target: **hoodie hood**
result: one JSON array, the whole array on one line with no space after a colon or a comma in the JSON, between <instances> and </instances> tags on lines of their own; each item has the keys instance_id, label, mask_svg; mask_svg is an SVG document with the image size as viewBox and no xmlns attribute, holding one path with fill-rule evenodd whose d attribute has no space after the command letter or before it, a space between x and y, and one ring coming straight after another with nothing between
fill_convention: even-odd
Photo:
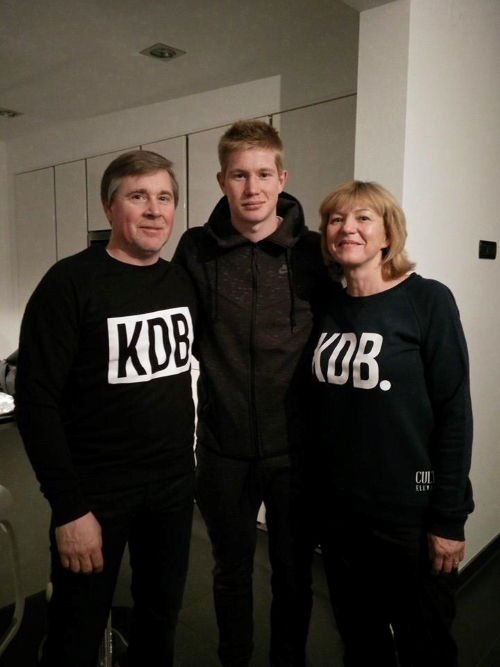
<instances>
[{"instance_id":1,"label":"hoodie hood","mask_svg":"<svg viewBox=\"0 0 500 667\"><path fill-rule=\"evenodd\" d=\"M290 303L289 319L291 332L294 333L296 326L296 311L294 277L294 269L292 257L292 249L299 240L308 234L308 229L305 224L303 210L299 200L283 191L279 196L277 204L277 215L282 218L282 222L272 234L255 244L264 250L275 244L285 249L285 264L288 277L288 283ZM253 243L234 228L230 221L230 210L227 196L222 196L204 227L207 234L215 240L220 250L229 250L243 245ZM215 298L213 304L213 318L217 320L218 314L219 274L218 259L216 259L215 270Z\"/></svg>"},{"instance_id":2,"label":"hoodie hood","mask_svg":"<svg viewBox=\"0 0 500 667\"><path fill-rule=\"evenodd\" d=\"M299 200L283 191L279 196L277 206L277 215L284 220L275 232L261 241L274 243L286 248L292 248L298 240L307 234L308 229L305 224L303 210ZM234 228L230 221L230 210L227 197L223 196L214 209L208 221L204 226L206 233L215 240L220 248L229 249L250 242Z\"/></svg>"}]
</instances>

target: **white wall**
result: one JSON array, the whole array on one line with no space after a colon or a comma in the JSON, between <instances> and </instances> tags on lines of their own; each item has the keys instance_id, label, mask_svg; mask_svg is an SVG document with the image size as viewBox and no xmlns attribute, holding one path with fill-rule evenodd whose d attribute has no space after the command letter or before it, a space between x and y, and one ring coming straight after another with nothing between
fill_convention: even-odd
<instances>
[{"instance_id":1,"label":"white wall","mask_svg":"<svg viewBox=\"0 0 500 667\"><path fill-rule=\"evenodd\" d=\"M380 181L398 196L407 215L409 234L408 249L422 275L439 279L451 288L458 302L469 347L475 430L472 474L476 508L466 527L468 560L474 556L500 532L499 436L500 432L500 384L500 358L498 351L500 324L500 256L496 261L478 259L479 239L500 241L497 194L500 169L500 87L498 83L498 69L500 65L500 2L496 0L400 0L361 14L355 175L359 179Z\"/></svg>"},{"instance_id":2,"label":"white wall","mask_svg":"<svg viewBox=\"0 0 500 667\"><path fill-rule=\"evenodd\" d=\"M383 7L361 13L358 67L358 86L355 157L355 175L359 180L374 180L375 176L401 200L404 178L408 61L409 21L410 0L402 0Z\"/></svg>"},{"instance_id":3,"label":"white wall","mask_svg":"<svg viewBox=\"0 0 500 667\"><path fill-rule=\"evenodd\" d=\"M8 192L7 150L5 142L0 142L0 359L5 357L17 347L17 310L13 307L17 301L15 289L12 280L11 262L16 247L11 234L11 227L9 219Z\"/></svg>"}]
</instances>

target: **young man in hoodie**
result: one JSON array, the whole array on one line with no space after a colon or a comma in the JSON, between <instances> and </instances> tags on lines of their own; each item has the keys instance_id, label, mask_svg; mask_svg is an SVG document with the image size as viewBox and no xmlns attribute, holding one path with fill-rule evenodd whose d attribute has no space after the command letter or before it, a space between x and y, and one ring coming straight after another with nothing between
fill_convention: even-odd
<instances>
[{"instance_id":1,"label":"young man in hoodie","mask_svg":"<svg viewBox=\"0 0 500 667\"><path fill-rule=\"evenodd\" d=\"M314 316L326 289L332 289L321 256L319 235L306 228L300 202L283 191L288 176L283 166L283 145L277 131L265 122L252 120L237 122L226 131L219 143L220 172L216 175L223 194L205 226L192 228L183 235L174 258L186 268L194 283L199 302L199 316L196 343L200 367L197 449L197 500L211 539L214 557L214 599L219 631L219 657L223 667L249 667L253 646L252 575L258 512L262 501L265 505L272 579L270 664L274 667L304 667L306 641L312 602L310 568L313 550L308 536L302 489L303 454L312 436L307 427L307 385L310 372L310 343Z\"/></svg>"}]
</instances>

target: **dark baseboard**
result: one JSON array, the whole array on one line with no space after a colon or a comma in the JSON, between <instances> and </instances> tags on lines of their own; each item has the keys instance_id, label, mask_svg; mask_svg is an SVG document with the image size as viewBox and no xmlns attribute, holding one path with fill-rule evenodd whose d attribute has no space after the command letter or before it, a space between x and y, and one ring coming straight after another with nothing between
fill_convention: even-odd
<instances>
[{"instance_id":1,"label":"dark baseboard","mask_svg":"<svg viewBox=\"0 0 500 667\"><path fill-rule=\"evenodd\" d=\"M487 569L491 564L500 559L500 533L466 565L459 573L459 585L458 592L467 586L477 577L487 570Z\"/></svg>"}]
</instances>

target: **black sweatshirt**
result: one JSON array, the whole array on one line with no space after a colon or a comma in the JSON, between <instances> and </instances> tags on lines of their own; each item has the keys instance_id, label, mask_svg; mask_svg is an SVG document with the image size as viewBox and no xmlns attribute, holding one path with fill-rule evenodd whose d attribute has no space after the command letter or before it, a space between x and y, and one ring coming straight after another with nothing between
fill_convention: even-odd
<instances>
[{"instance_id":1,"label":"black sweatshirt","mask_svg":"<svg viewBox=\"0 0 500 667\"><path fill-rule=\"evenodd\" d=\"M110 257L102 246L94 246L74 256L60 261L50 269L34 292L26 308L21 328L16 386L16 418L27 453L59 525L74 520L88 511L85 497L86 493L101 493L174 477L193 469L193 445L194 411L191 390L190 366L196 303L192 284L182 268L161 260L150 266L137 266L120 262Z\"/></svg>"},{"instance_id":2,"label":"black sweatshirt","mask_svg":"<svg viewBox=\"0 0 500 667\"><path fill-rule=\"evenodd\" d=\"M350 297L343 291L325 307L313 363L313 372L319 393L322 417L323 447L319 465L328 480L330 497L348 499L354 508L370 516L396 523L415 525L424 524L429 532L449 539L464 540L464 522L473 506L469 475L472 440L472 420L467 349L455 301L449 289L440 283L413 274L392 289L368 297Z\"/></svg>"}]
</instances>

